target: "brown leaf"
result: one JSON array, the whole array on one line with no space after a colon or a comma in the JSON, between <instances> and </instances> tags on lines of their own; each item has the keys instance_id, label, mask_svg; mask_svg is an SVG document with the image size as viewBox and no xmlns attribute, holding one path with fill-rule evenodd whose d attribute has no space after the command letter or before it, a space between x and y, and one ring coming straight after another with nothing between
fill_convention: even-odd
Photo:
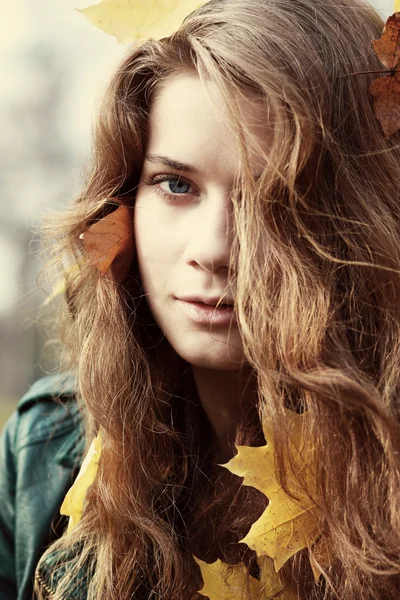
<instances>
[{"instance_id":1,"label":"brown leaf","mask_svg":"<svg viewBox=\"0 0 400 600\"><path fill-rule=\"evenodd\" d=\"M112 200L120 205L115 211L95 223L81 236L84 242L86 250L89 256L89 262L98 269L101 274L104 275L111 271L113 277L118 283L122 283L127 277L135 252L134 241L133 218L133 208L124 205L118 200Z\"/></svg>"},{"instance_id":2,"label":"brown leaf","mask_svg":"<svg viewBox=\"0 0 400 600\"><path fill-rule=\"evenodd\" d=\"M372 41L373 47L378 57L382 63L388 70L388 75L376 79L370 84L369 89L370 93L374 96L374 104L375 116L380 122L386 138L390 137L393 133L400 129L400 71L399 67L400 59L400 12L395 12L387 21L380 39Z\"/></svg>"}]
</instances>

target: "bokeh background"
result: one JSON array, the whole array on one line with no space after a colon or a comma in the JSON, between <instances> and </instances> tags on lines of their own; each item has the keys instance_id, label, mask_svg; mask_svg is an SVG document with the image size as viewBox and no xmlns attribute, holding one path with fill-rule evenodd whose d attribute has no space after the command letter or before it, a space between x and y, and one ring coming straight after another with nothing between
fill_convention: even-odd
<instances>
[{"instance_id":1,"label":"bokeh background","mask_svg":"<svg viewBox=\"0 0 400 600\"><path fill-rule=\"evenodd\" d=\"M82 14L75 10L97 2L88 0L0 0L2 16L0 30L0 181L1 206L0 221L0 430L20 398L34 380L53 371L55 367L53 350L46 337L46 331L35 324L37 308L46 296L36 287L36 278L41 267L36 232L42 216L48 210L64 207L79 191L83 175L83 168L90 153L92 115L111 72L128 49L118 44L114 37L105 34L91 25ZM393 12L393 0L370 0L385 19Z\"/></svg>"}]
</instances>

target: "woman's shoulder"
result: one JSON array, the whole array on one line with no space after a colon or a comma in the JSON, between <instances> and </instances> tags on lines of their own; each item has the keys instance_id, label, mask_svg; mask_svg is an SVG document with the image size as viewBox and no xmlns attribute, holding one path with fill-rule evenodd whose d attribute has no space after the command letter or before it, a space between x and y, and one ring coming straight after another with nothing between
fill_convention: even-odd
<instances>
[{"instance_id":1,"label":"woman's shoulder","mask_svg":"<svg viewBox=\"0 0 400 600\"><path fill-rule=\"evenodd\" d=\"M75 397L75 377L73 373L63 373L42 378L36 381L21 399L16 410L7 423L2 433L0 442L0 590L11 590L8 597L23 600L31 597L34 569L41 554L54 538L56 528L62 530L66 523L60 523L60 527L55 527L54 520L60 520L59 508L66 493L73 481L81 462L85 443L83 421Z\"/></svg>"},{"instance_id":2,"label":"woman's shoulder","mask_svg":"<svg viewBox=\"0 0 400 600\"><path fill-rule=\"evenodd\" d=\"M13 416L15 431L16 451L27 445L33 445L65 435L80 426L82 419L76 400L76 376L74 372L70 371L63 373L58 373L41 378L34 382L18 403L17 410Z\"/></svg>"},{"instance_id":3,"label":"woman's shoulder","mask_svg":"<svg viewBox=\"0 0 400 600\"><path fill-rule=\"evenodd\" d=\"M71 468L75 466L83 450L84 440L83 419L76 401L75 384L75 375L72 371L43 377L35 381L19 402L16 409L5 425L1 435L3 452L5 445L8 459L11 455L15 461L30 448L37 448L42 445L51 446L60 446L60 451L58 455L53 457L56 463L63 464ZM62 443L65 438L66 446Z\"/></svg>"}]
</instances>

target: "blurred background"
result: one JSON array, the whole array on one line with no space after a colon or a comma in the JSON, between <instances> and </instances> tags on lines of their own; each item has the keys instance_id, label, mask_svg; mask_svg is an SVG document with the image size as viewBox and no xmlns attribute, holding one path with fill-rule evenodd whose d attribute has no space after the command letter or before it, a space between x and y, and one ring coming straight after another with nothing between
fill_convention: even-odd
<instances>
[{"instance_id":1,"label":"blurred background","mask_svg":"<svg viewBox=\"0 0 400 600\"><path fill-rule=\"evenodd\" d=\"M46 297L36 286L36 277L42 265L37 255L38 239L34 234L45 210L63 208L79 191L82 179L82 169L90 151L90 135L93 110L112 71L126 51L126 46L118 45L115 39L92 26L83 15L74 10L97 2L88 0L2 0L2 16L0 42L0 188L2 209L0 223L0 430L20 398L34 380L54 371L56 367L52 346L48 345L45 332L34 323L38 306ZM393 11L393 0L371 0L385 20Z\"/></svg>"},{"instance_id":2,"label":"blurred background","mask_svg":"<svg viewBox=\"0 0 400 600\"><path fill-rule=\"evenodd\" d=\"M46 333L34 324L37 308L46 296L36 288L36 278L41 266L38 254L38 236L34 234L46 210L62 208L78 193L82 179L82 169L90 150L90 136L93 108L112 71L128 48L117 44L116 39L95 28L74 7L81 8L96 2L82 0L0 0L3 8L0 41L0 190L2 208L0 222L0 429L17 402L34 380L47 374L55 368L52 346L46 346Z\"/></svg>"}]
</instances>

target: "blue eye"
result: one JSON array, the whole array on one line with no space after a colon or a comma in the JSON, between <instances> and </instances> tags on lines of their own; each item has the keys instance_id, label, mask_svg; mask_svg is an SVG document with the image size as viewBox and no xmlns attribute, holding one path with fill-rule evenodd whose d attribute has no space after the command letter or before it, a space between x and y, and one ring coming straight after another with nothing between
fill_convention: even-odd
<instances>
[{"instance_id":1,"label":"blue eye","mask_svg":"<svg viewBox=\"0 0 400 600\"><path fill-rule=\"evenodd\" d=\"M173 202L175 202L182 197L184 197L189 194L193 194L193 189L190 183L186 181L182 178L176 175L170 174L164 174L152 177L150 181L145 183L150 186L154 187L155 192L162 197ZM162 182L166 184L167 190L161 187Z\"/></svg>"},{"instance_id":2,"label":"blue eye","mask_svg":"<svg viewBox=\"0 0 400 600\"><path fill-rule=\"evenodd\" d=\"M162 181L158 181L159 184L163 183L167 184L169 189L164 191L174 194L179 194L177 195L188 193L189 189L186 189L191 187L191 185L180 179L176 179L170 178L171 179L166 179Z\"/></svg>"}]
</instances>

